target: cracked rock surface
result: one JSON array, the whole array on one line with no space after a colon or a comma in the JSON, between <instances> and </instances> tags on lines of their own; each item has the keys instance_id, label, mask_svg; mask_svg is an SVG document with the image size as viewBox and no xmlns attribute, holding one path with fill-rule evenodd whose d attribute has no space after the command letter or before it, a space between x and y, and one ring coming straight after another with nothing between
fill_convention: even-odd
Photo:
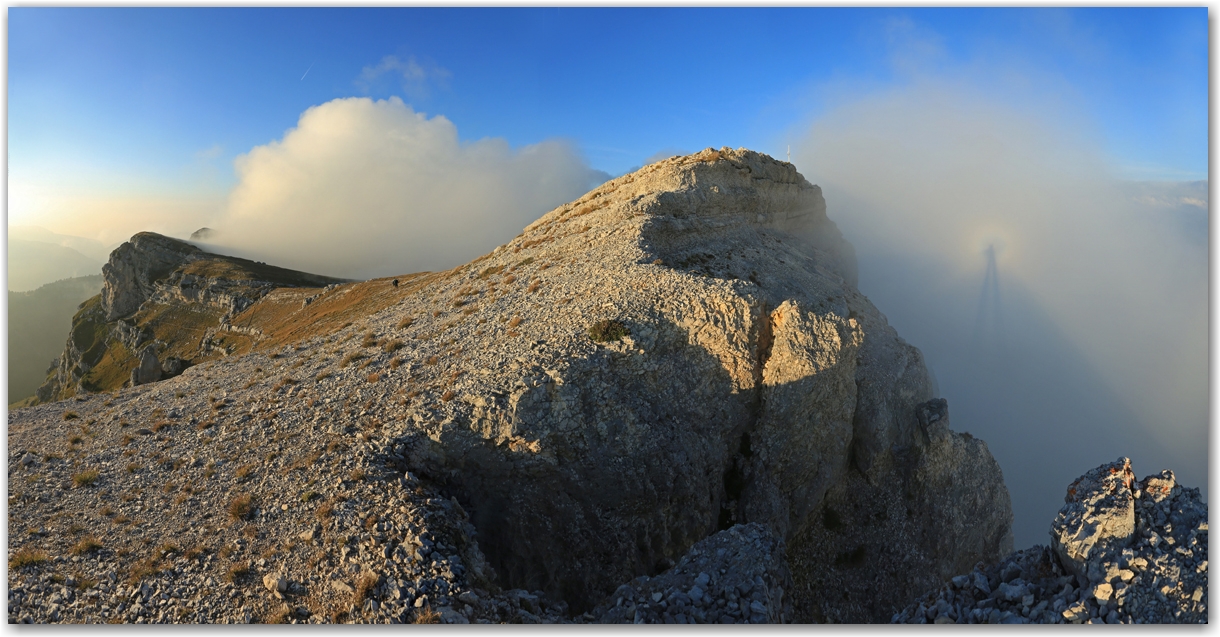
<instances>
[{"instance_id":1,"label":"cracked rock surface","mask_svg":"<svg viewBox=\"0 0 1220 637\"><path fill-rule=\"evenodd\" d=\"M1069 487L1064 505L1051 527L1052 546L1036 546L1017 552L988 569L979 564L973 571L958 576L893 616L894 623L1207 623L1208 515L1198 489L1177 485L1172 471L1162 471L1136 483L1127 457L1087 472Z\"/></svg>"}]
</instances>

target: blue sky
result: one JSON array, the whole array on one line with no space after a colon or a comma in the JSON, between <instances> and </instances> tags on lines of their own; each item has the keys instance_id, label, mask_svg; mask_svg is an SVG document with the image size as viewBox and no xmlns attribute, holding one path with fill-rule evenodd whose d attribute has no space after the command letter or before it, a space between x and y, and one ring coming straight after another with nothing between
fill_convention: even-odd
<instances>
[{"instance_id":1,"label":"blue sky","mask_svg":"<svg viewBox=\"0 0 1220 637\"><path fill-rule=\"evenodd\" d=\"M569 142L591 167L617 176L662 151L692 152L708 146L745 146L780 156L830 104L848 94L884 91L922 74L950 74L996 99L1062 110L1094 139L1118 174L1133 179L1203 179L1207 172L1207 9L869 9L790 8L778 9L450 9L44 8L9 8L8 78L10 222L33 220L60 196L189 199L216 207L235 182L233 158L283 137L306 109L343 96L399 97L416 111L448 118L463 141L502 137L514 149L556 138Z\"/></svg>"}]
</instances>

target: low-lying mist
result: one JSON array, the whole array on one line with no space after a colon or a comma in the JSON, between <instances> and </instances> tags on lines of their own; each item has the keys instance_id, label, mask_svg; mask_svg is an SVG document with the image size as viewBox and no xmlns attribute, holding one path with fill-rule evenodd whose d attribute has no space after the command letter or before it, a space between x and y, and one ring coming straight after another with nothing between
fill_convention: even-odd
<instances>
[{"instance_id":1,"label":"low-lying mist","mask_svg":"<svg viewBox=\"0 0 1220 637\"><path fill-rule=\"evenodd\" d=\"M396 98L375 101L367 98L337 99L309 109L282 139L254 149L236 160L237 182L222 216L207 224L216 232L210 240L215 251L262 260L285 267L339 277L366 278L454 267L491 250L547 211L580 196L608 177L590 168L570 144L551 140L513 151L504 139L485 139L470 143L459 142L456 126L442 116L427 117Z\"/></svg>"},{"instance_id":2,"label":"low-lying mist","mask_svg":"<svg viewBox=\"0 0 1220 637\"><path fill-rule=\"evenodd\" d=\"M1139 476L1173 468L1181 482L1207 492L1208 396L1208 261L1206 184L1127 183L1112 177L1095 146L1048 111L1017 110L948 82L918 79L903 89L846 100L817 120L793 154L801 173L824 189L829 214L857 250L860 286L904 338L922 350L949 404L952 427L984 439L1002 467L1013 500L1016 547L1048 543L1047 532L1069 482L1087 470L1119 456L1130 456Z\"/></svg>"}]
</instances>

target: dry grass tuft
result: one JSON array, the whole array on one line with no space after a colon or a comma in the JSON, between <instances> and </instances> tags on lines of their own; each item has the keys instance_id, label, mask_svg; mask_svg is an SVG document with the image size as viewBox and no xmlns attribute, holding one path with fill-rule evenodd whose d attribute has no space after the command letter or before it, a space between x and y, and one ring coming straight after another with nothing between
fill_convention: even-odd
<instances>
[{"instance_id":1,"label":"dry grass tuft","mask_svg":"<svg viewBox=\"0 0 1220 637\"><path fill-rule=\"evenodd\" d=\"M63 413L62 417L64 421L68 421L73 420L79 418L79 414L73 411L67 411Z\"/></svg>"},{"instance_id":2,"label":"dry grass tuft","mask_svg":"<svg viewBox=\"0 0 1220 637\"><path fill-rule=\"evenodd\" d=\"M455 396L453 390L448 390L439 398L443 402L448 402L452 400Z\"/></svg>"},{"instance_id":3,"label":"dry grass tuft","mask_svg":"<svg viewBox=\"0 0 1220 637\"><path fill-rule=\"evenodd\" d=\"M160 573L162 569L159 562L156 558L150 557L139 562L133 566L129 574L129 582L133 584L147 577L154 576Z\"/></svg>"},{"instance_id":4,"label":"dry grass tuft","mask_svg":"<svg viewBox=\"0 0 1220 637\"><path fill-rule=\"evenodd\" d=\"M73 484L77 487L83 487L90 486L96 483L100 475L98 471L94 469L91 469L74 474L72 478Z\"/></svg>"},{"instance_id":5,"label":"dry grass tuft","mask_svg":"<svg viewBox=\"0 0 1220 637\"><path fill-rule=\"evenodd\" d=\"M82 555L100 549L103 545L101 541L92 534L83 538L76 543L71 550L72 555Z\"/></svg>"},{"instance_id":6,"label":"dry grass tuft","mask_svg":"<svg viewBox=\"0 0 1220 637\"><path fill-rule=\"evenodd\" d=\"M401 358L396 357L390 361L389 365L391 369L396 369L401 366L402 362L403 362Z\"/></svg>"},{"instance_id":7,"label":"dry grass tuft","mask_svg":"<svg viewBox=\"0 0 1220 637\"><path fill-rule=\"evenodd\" d=\"M392 353L402 348L406 345L400 339L395 339L387 342L383 346L383 350L387 353Z\"/></svg>"},{"instance_id":8,"label":"dry grass tuft","mask_svg":"<svg viewBox=\"0 0 1220 637\"><path fill-rule=\"evenodd\" d=\"M290 616L291 612L286 604L281 604L278 608L271 610L264 619L264 623L269 624L287 624Z\"/></svg>"},{"instance_id":9,"label":"dry grass tuft","mask_svg":"<svg viewBox=\"0 0 1220 637\"><path fill-rule=\"evenodd\" d=\"M436 365L439 361L439 356L434 355L425 360L426 365Z\"/></svg>"},{"instance_id":10,"label":"dry grass tuft","mask_svg":"<svg viewBox=\"0 0 1220 637\"><path fill-rule=\"evenodd\" d=\"M368 570L363 570L356 580L353 595L353 603L358 606L365 600L369 593L375 588L379 581L379 576L375 573Z\"/></svg>"},{"instance_id":11,"label":"dry grass tuft","mask_svg":"<svg viewBox=\"0 0 1220 637\"><path fill-rule=\"evenodd\" d=\"M235 477L240 481L245 481L251 476L257 467L255 464L251 463L240 467L235 471Z\"/></svg>"},{"instance_id":12,"label":"dry grass tuft","mask_svg":"<svg viewBox=\"0 0 1220 637\"><path fill-rule=\"evenodd\" d=\"M226 572L226 581L232 583L236 582L250 573L250 568L248 563L237 563L231 565Z\"/></svg>"},{"instance_id":13,"label":"dry grass tuft","mask_svg":"<svg viewBox=\"0 0 1220 637\"><path fill-rule=\"evenodd\" d=\"M414 316L409 316L402 319L396 328L400 330L408 328L413 324L414 320Z\"/></svg>"},{"instance_id":14,"label":"dry grass tuft","mask_svg":"<svg viewBox=\"0 0 1220 637\"><path fill-rule=\"evenodd\" d=\"M434 610L429 606L425 606L421 608L416 609L412 617L412 623L417 624L439 624L441 617L440 613Z\"/></svg>"},{"instance_id":15,"label":"dry grass tuft","mask_svg":"<svg viewBox=\"0 0 1220 637\"><path fill-rule=\"evenodd\" d=\"M229 515L235 520L241 520L247 518L252 512L254 508L253 497L249 494L244 494L231 500L227 508Z\"/></svg>"},{"instance_id":16,"label":"dry grass tuft","mask_svg":"<svg viewBox=\"0 0 1220 637\"><path fill-rule=\"evenodd\" d=\"M363 352L353 351L344 356L339 363L340 367L345 367L358 360L366 358L366 356Z\"/></svg>"},{"instance_id":17,"label":"dry grass tuft","mask_svg":"<svg viewBox=\"0 0 1220 637\"><path fill-rule=\"evenodd\" d=\"M519 315L514 317L508 322L507 327L510 329L514 329L522 323L523 319Z\"/></svg>"},{"instance_id":18,"label":"dry grass tuft","mask_svg":"<svg viewBox=\"0 0 1220 637\"><path fill-rule=\"evenodd\" d=\"M46 552L28 547L23 547L14 553L9 561L9 565L10 569L18 569L47 562L49 558Z\"/></svg>"},{"instance_id":19,"label":"dry grass tuft","mask_svg":"<svg viewBox=\"0 0 1220 637\"><path fill-rule=\"evenodd\" d=\"M366 378L367 382L371 383L375 383L381 380L380 374L376 373L370 373Z\"/></svg>"}]
</instances>

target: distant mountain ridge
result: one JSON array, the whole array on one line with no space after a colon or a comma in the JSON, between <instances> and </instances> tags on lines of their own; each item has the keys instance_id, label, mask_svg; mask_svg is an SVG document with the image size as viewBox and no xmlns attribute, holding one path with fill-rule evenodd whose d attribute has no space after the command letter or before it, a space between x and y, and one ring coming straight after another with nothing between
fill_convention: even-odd
<instances>
[{"instance_id":1,"label":"distant mountain ridge","mask_svg":"<svg viewBox=\"0 0 1220 637\"><path fill-rule=\"evenodd\" d=\"M153 379L159 379L162 360L175 359L182 365L249 350L250 340L230 331L214 338L225 323L265 295L278 288L323 287L343 280L294 271L244 259L208 253L189 243L153 233L139 233L111 253L109 262L103 267L101 294L87 300L72 319L70 335L54 372L37 391L38 401L60 400L82 392L110 391L136 380L132 373L143 366L154 368Z\"/></svg>"},{"instance_id":2,"label":"distant mountain ridge","mask_svg":"<svg viewBox=\"0 0 1220 637\"><path fill-rule=\"evenodd\" d=\"M102 262L93 259L71 248L44 242L15 239L10 238L8 242L8 290L17 292L30 291L48 283L63 279L100 274Z\"/></svg>"},{"instance_id":3,"label":"distant mountain ridge","mask_svg":"<svg viewBox=\"0 0 1220 637\"><path fill-rule=\"evenodd\" d=\"M98 294L102 286L102 275L95 275L65 279L46 284L30 292L8 292L8 400L9 404L33 397L38 387L46 380L48 369L54 366L55 359L62 352L64 335L70 331L72 317L82 302Z\"/></svg>"}]
</instances>

